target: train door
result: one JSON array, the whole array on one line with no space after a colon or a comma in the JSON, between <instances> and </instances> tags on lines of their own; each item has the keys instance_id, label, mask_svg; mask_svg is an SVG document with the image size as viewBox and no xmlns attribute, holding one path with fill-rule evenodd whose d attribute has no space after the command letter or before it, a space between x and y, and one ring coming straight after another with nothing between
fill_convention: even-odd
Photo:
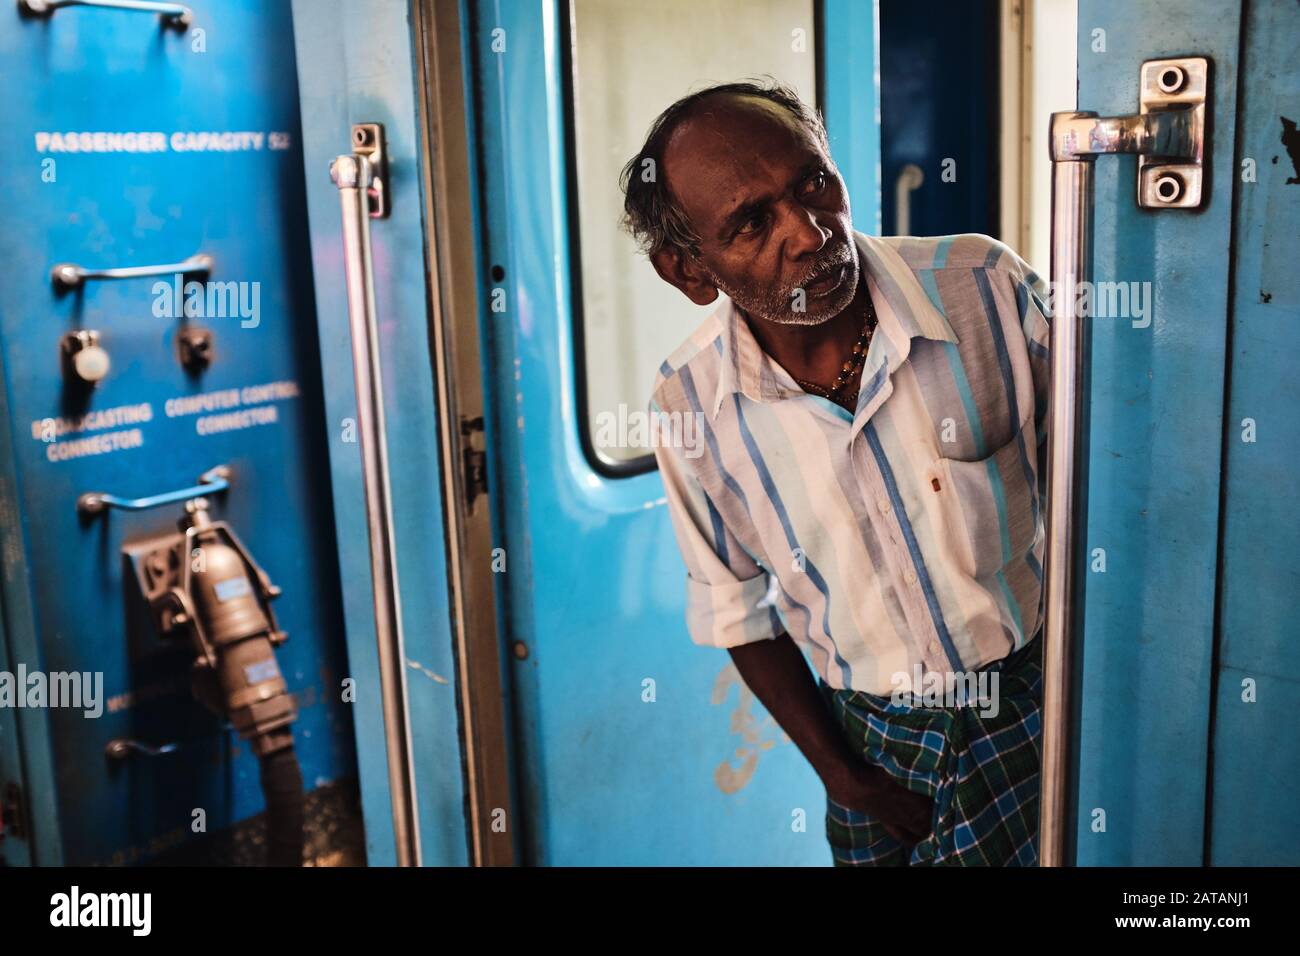
<instances>
[{"instance_id":1,"label":"train door","mask_svg":"<svg viewBox=\"0 0 1300 956\"><path fill-rule=\"evenodd\" d=\"M622 203L617 177L659 111L699 84L772 74L825 108L833 153L848 181L856 226L879 231L876 48L873 4L776 0L744 4L704 0L627 4L577 1L468 4L481 167L488 382L495 404L488 437L507 573L500 575L513 686L520 797L527 824L522 857L538 864L827 864L824 788L802 757L745 687L725 652L692 646L684 622L684 576L660 481L637 427L657 367L705 316L657 278L617 226Z\"/></svg>"},{"instance_id":2,"label":"train door","mask_svg":"<svg viewBox=\"0 0 1300 956\"><path fill-rule=\"evenodd\" d=\"M472 209L457 3L353 3L346 0L294 0L293 22L301 95L303 154L325 392L325 413L349 655L356 669L357 751L369 862L388 865L510 863L515 857L502 689L491 575L490 515L486 503Z\"/></svg>"},{"instance_id":3,"label":"train door","mask_svg":"<svg viewBox=\"0 0 1300 956\"><path fill-rule=\"evenodd\" d=\"M878 137L876 109L874 8L844 0L768 0L747 6L743 23L728 3L397 2L368 5L294 2L308 198L330 445L349 651L364 660L401 630L404 682L368 693L406 696L406 723L373 711L358 720L358 754L371 860L407 861L439 862L510 863L825 863L823 790L800 756L748 693L725 655L691 646L683 616L684 574L648 448L627 440L629 419L643 413L657 364L703 317L667 293L615 226L618 169L654 114L694 83L769 72L822 101L860 229L878 230ZM346 439L351 422L362 445L385 447L393 546L372 572L364 548L372 489ZM368 387L385 433L364 429L354 370L372 365L355 347L369 337L382 385ZM630 51L649 43L676 75L640 74ZM399 609L368 587L387 567L401 583ZM372 179L366 228L355 221L358 170ZM726 47L707 40L724 25L734 38Z\"/></svg>"},{"instance_id":4,"label":"train door","mask_svg":"<svg viewBox=\"0 0 1300 956\"><path fill-rule=\"evenodd\" d=\"M1238 140L1234 156L1233 277L1229 302L1228 379L1225 385L1225 428L1220 582L1216 613L1217 641L1214 663L1205 861L1212 865L1296 864L1300 833L1293 794L1300 790L1300 735L1285 730L1300 705L1300 605L1294 582L1300 574L1300 481L1296 467L1300 435L1294 355L1300 354L1300 281L1294 268L1300 219L1300 11L1295 4L1245 3L1241 14L1240 111L1237 117Z\"/></svg>"},{"instance_id":5,"label":"train door","mask_svg":"<svg viewBox=\"0 0 1300 956\"><path fill-rule=\"evenodd\" d=\"M1082 612L1075 857L1081 865L1293 864L1300 831L1292 796L1300 782L1300 755L1292 725L1300 667L1295 580L1300 558L1300 487L1294 451L1300 441L1294 374L1300 296L1293 267L1300 206L1299 74L1300 12L1294 3L1265 0L1226 4L1212 0L1080 0L1078 18L1078 109L1118 117L1165 96L1189 106L1200 80L1193 58L1205 58L1207 94L1202 196L1193 203L1196 170L1143 171L1149 190L1141 204L1136 157L1099 157L1095 163L1095 220L1092 243L1091 396L1086 424L1087 521L1078 561L1085 580ZM1143 80L1143 62L1164 62Z\"/></svg>"}]
</instances>

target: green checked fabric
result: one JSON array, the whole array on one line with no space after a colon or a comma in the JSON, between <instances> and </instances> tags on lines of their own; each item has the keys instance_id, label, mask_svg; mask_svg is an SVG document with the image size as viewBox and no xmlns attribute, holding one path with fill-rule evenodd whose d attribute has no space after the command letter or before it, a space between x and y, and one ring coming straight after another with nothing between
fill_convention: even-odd
<instances>
[{"instance_id":1,"label":"green checked fabric","mask_svg":"<svg viewBox=\"0 0 1300 956\"><path fill-rule=\"evenodd\" d=\"M925 707L892 702L889 697L848 690L835 690L819 680L820 689L852 747L871 763L881 767L902 785L935 799L931 834L911 848L890 836L878 819L828 800L826 832L836 866L887 865L1037 865L1039 770L1041 758L1041 638L1036 638L1006 658L980 670L998 673L996 715L983 702L956 707Z\"/></svg>"}]
</instances>

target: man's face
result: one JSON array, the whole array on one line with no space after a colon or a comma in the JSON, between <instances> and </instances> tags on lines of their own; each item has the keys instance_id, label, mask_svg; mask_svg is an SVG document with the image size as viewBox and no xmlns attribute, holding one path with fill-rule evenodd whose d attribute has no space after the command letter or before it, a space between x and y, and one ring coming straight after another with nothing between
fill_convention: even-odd
<instances>
[{"instance_id":1,"label":"man's face","mask_svg":"<svg viewBox=\"0 0 1300 956\"><path fill-rule=\"evenodd\" d=\"M673 263L655 258L660 273L698 303L707 304L722 291L750 316L779 324L818 325L841 313L853 299L859 276L858 252L853 240L848 194L836 167L812 135L778 104L747 97L721 97L703 103L672 133L664 153L663 166L668 185L700 239L698 257L666 250Z\"/></svg>"}]
</instances>

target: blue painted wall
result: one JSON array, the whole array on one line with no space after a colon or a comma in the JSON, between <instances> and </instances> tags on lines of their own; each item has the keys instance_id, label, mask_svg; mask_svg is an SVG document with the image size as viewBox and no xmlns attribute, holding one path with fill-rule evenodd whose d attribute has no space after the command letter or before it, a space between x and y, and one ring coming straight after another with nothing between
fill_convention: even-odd
<instances>
[{"instance_id":1,"label":"blue painted wall","mask_svg":"<svg viewBox=\"0 0 1300 956\"><path fill-rule=\"evenodd\" d=\"M881 66L879 4L873 0L819 0L818 90L833 156L848 187L855 229L879 235L882 221L881 102L880 76Z\"/></svg>"},{"instance_id":2,"label":"blue painted wall","mask_svg":"<svg viewBox=\"0 0 1300 956\"><path fill-rule=\"evenodd\" d=\"M212 502L284 592L275 609L290 639L276 654L302 712L293 730L308 787L355 772L350 713L335 690L346 671L329 497L320 475L325 469L315 318L305 231L297 88L288 3L225 0L199 6L191 34L161 29L155 15L69 7L44 20L23 19L12 3L0 13L0 80L11 91L0 140L11 166L0 182L0 346L4 381L0 425L0 546L3 554L5 669L102 671L106 697L135 693L132 704L91 720L72 710L14 710L0 726L0 770L15 777L19 749L35 833L32 842L4 841L5 860L46 864L135 862L190 836L191 810L205 808L210 832L262 811L256 758L189 696L187 651L161 648L147 628L127 620L120 548L129 539L174 530L179 507L80 522L73 505L79 493L96 490L136 497L191 485L200 473L221 462L234 467L233 489ZM78 295L55 296L48 277L51 265L65 260L96 267L165 264L200 251L215 257L213 280L260 284L260 322L245 328L238 317L203 320L216 333L216 361L201 377L188 377L176 360L176 320L154 317L153 279L91 283ZM31 423L80 411L66 400L58 357L59 337L80 327L99 329L113 368L88 401L89 411L147 402L153 407L139 447L53 462ZM258 131L262 148L236 152L38 152L40 131ZM194 416L168 418L163 403L172 397L285 380L297 382L300 397L274 401L279 420L268 426L201 436ZM107 741L124 735L153 744L181 742L178 753L111 767L103 756Z\"/></svg>"}]
</instances>

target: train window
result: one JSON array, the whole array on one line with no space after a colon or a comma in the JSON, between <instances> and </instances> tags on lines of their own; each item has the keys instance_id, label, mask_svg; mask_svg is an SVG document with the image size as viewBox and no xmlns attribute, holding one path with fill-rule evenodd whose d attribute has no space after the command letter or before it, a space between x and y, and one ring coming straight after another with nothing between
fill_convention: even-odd
<instances>
[{"instance_id":1,"label":"train window","mask_svg":"<svg viewBox=\"0 0 1300 956\"><path fill-rule=\"evenodd\" d=\"M653 119L676 98L713 83L769 75L794 89L806 102L815 103L814 0L657 0L653 3L624 3L607 0L571 0L569 7L572 157L570 194L577 231L572 247L576 306L581 310L575 327L580 405L585 412L584 443L596 467L607 473L634 473L654 466L644 427L639 427L659 365L715 307L697 307L661 279L619 226L623 199L618 180L622 166L641 145Z\"/></svg>"}]
</instances>

